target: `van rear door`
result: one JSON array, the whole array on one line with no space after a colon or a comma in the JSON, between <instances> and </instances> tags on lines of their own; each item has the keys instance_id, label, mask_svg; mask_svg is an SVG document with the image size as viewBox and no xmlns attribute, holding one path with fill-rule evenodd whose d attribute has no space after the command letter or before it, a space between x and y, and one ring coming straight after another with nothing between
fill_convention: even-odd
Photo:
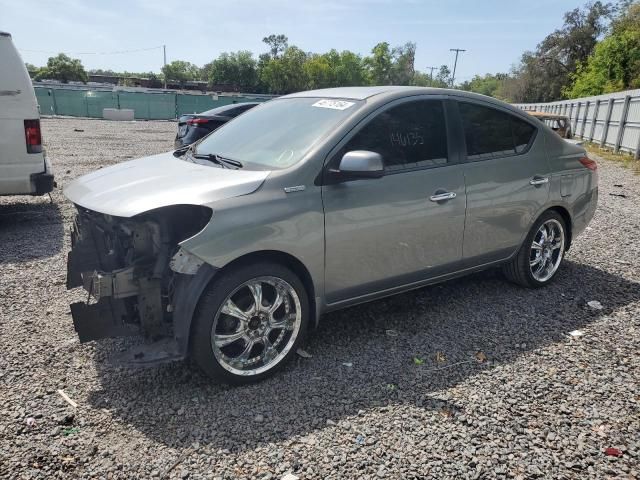
<instances>
[{"instance_id":1,"label":"van rear door","mask_svg":"<svg viewBox=\"0 0 640 480\"><path fill-rule=\"evenodd\" d=\"M42 187L42 176L50 176L43 152L40 125L40 119L34 90L26 67L14 45L10 34L0 31L0 103L0 195L46 193ZM53 184L52 176L48 183Z\"/></svg>"}]
</instances>

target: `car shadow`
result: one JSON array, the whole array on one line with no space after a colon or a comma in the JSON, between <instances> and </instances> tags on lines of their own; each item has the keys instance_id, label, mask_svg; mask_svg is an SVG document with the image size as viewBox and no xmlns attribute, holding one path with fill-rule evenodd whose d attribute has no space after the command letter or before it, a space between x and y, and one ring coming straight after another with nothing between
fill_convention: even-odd
<instances>
[{"instance_id":1,"label":"car shadow","mask_svg":"<svg viewBox=\"0 0 640 480\"><path fill-rule=\"evenodd\" d=\"M640 289L638 284L596 268L567 261L552 286L536 290L524 289L507 283L498 271L488 271L327 315L304 347L314 357L306 359L298 357L275 376L255 385L236 387L213 384L195 369L183 363L143 370L107 367L106 356L123 345L117 341L103 342L96 347L96 364L102 388L89 396L93 407L109 409L114 417L154 440L173 447L185 447L196 441L217 448L239 451L262 444L304 435L325 427L327 420L338 421L366 409L409 402L420 408L441 409L444 403L436 398L438 391L449 388L478 373L512 362L524 353L558 342L569 341L568 332L584 327L601 316L639 299ZM585 303L599 298L605 307L595 311ZM447 359L439 364L433 359L441 351ZM299 398L306 399L301 411ZM425 361L418 366L413 357ZM479 351L488 358L482 363ZM232 422L219 420L225 417L232 417Z\"/></svg>"},{"instance_id":2,"label":"car shadow","mask_svg":"<svg viewBox=\"0 0 640 480\"><path fill-rule=\"evenodd\" d=\"M0 264L11 263L16 263L55 256L61 251L64 239L64 227L60 207L54 203L50 203L47 199L41 198L37 203L33 201L21 201L9 204L0 204Z\"/></svg>"}]
</instances>

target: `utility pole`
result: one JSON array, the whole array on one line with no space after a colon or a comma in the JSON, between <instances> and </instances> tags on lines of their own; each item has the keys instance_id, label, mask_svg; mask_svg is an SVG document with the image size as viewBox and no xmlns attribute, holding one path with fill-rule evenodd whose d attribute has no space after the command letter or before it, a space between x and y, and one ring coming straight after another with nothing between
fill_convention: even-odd
<instances>
[{"instance_id":1,"label":"utility pole","mask_svg":"<svg viewBox=\"0 0 640 480\"><path fill-rule=\"evenodd\" d=\"M164 88L165 89L167 89L167 83L166 72L166 68L163 68ZM164 67L166 67L166 45L163 45L163 53Z\"/></svg>"},{"instance_id":2,"label":"utility pole","mask_svg":"<svg viewBox=\"0 0 640 480\"><path fill-rule=\"evenodd\" d=\"M455 52L455 58L454 65L451 82L451 87L453 87L455 79L456 70L459 52L464 52L467 50L463 49L453 48L449 50Z\"/></svg>"},{"instance_id":3,"label":"utility pole","mask_svg":"<svg viewBox=\"0 0 640 480\"><path fill-rule=\"evenodd\" d=\"M434 66L427 66L426 69L430 70L430 79L432 85L433 83L433 71L438 68Z\"/></svg>"}]
</instances>

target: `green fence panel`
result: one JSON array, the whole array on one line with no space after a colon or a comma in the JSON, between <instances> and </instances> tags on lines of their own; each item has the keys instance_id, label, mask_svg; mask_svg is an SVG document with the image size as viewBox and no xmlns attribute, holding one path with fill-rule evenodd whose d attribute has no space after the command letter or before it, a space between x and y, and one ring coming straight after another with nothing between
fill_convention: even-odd
<instances>
[{"instance_id":1,"label":"green fence panel","mask_svg":"<svg viewBox=\"0 0 640 480\"><path fill-rule=\"evenodd\" d=\"M103 91L87 91L85 99L87 104L87 116L95 118L103 118L103 108L118 108L118 102L117 95L115 92Z\"/></svg>"},{"instance_id":2,"label":"green fence panel","mask_svg":"<svg viewBox=\"0 0 640 480\"><path fill-rule=\"evenodd\" d=\"M41 115L56 115L53 89L45 88L34 88Z\"/></svg>"},{"instance_id":3,"label":"green fence panel","mask_svg":"<svg viewBox=\"0 0 640 480\"><path fill-rule=\"evenodd\" d=\"M179 94L176 96L177 106L177 112L178 116L185 114L201 113L202 112L216 107L217 105L212 96L208 95L197 95Z\"/></svg>"},{"instance_id":4,"label":"green fence panel","mask_svg":"<svg viewBox=\"0 0 640 480\"><path fill-rule=\"evenodd\" d=\"M269 99L257 98L257 99L240 96L224 96L204 95L182 94L177 94L177 112L178 116L186 114L200 113L210 109L234 103L241 103L251 101L264 101Z\"/></svg>"},{"instance_id":5,"label":"green fence panel","mask_svg":"<svg viewBox=\"0 0 640 480\"><path fill-rule=\"evenodd\" d=\"M177 115L198 113L218 107L234 103L240 103L248 101L265 101L270 98L256 98L241 96L206 95L158 92L138 92L94 90L79 90L64 88L34 87L41 113L45 115L62 115L84 117L103 118L103 108L134 109L134 119L175 119Z\"/></svg>"},{"instance_id":6,"label":"green fence panel","mask_svg":"<svg viewBox=\"0 0 640 480\"><path fill-rule=\"evenodd\" d=\"M176 94L172 93L163 93L161 94L152 93L146 94L149 104L149 119L172 119L176 118Z\"/></svg>"},{"instance_id":7,"label":"green fence panel","mask_svg":"<svg viewBox=\"0 0 640 480\"><path fill-rule=\"evenodd\" d=\"M88 116L86 97L86 91L59 89L53 89L56 114L61 115L84 117Z\"/></svg>"},{"instance_id":8,"label":"green fence panel","mask_svg":"<svg viewBox=\"0 0 640 480\"><path fill-rule=\"evenodd\" d=\"M141 93L123 92L118 92L119 106L122 109L134 109L134 118L139 119L149 119L149 103L145 94Z\"/></svg>"},{"instance_id":9,"label":"green fence panel","mask_svg":"<svg viewBox=\"0 0 640 480\"><path fill-rule=\"evenodd\" d=\"M129 108L134 110L134 117L137 119L171 119L175 118L175 94L171 93L148 93L118 92L120 108L125 109Z\"/></svg>"}]
</instances>

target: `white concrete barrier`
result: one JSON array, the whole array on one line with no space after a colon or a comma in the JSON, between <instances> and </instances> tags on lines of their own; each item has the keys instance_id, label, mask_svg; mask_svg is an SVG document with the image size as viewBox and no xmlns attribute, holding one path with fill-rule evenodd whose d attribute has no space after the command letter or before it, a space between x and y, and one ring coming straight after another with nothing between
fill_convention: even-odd
<instances>
[{"instance_id":1,"label":"white concrete barrier","mask_svg":"<svg viewBox=\"0 0 640 480\"><path fill-rule=\"evenodd\" d=\"M103 108L103 118L109 120L125 121L129 121L134 120L134 109L125 109Z\"/></svg>"}]
</instances>

